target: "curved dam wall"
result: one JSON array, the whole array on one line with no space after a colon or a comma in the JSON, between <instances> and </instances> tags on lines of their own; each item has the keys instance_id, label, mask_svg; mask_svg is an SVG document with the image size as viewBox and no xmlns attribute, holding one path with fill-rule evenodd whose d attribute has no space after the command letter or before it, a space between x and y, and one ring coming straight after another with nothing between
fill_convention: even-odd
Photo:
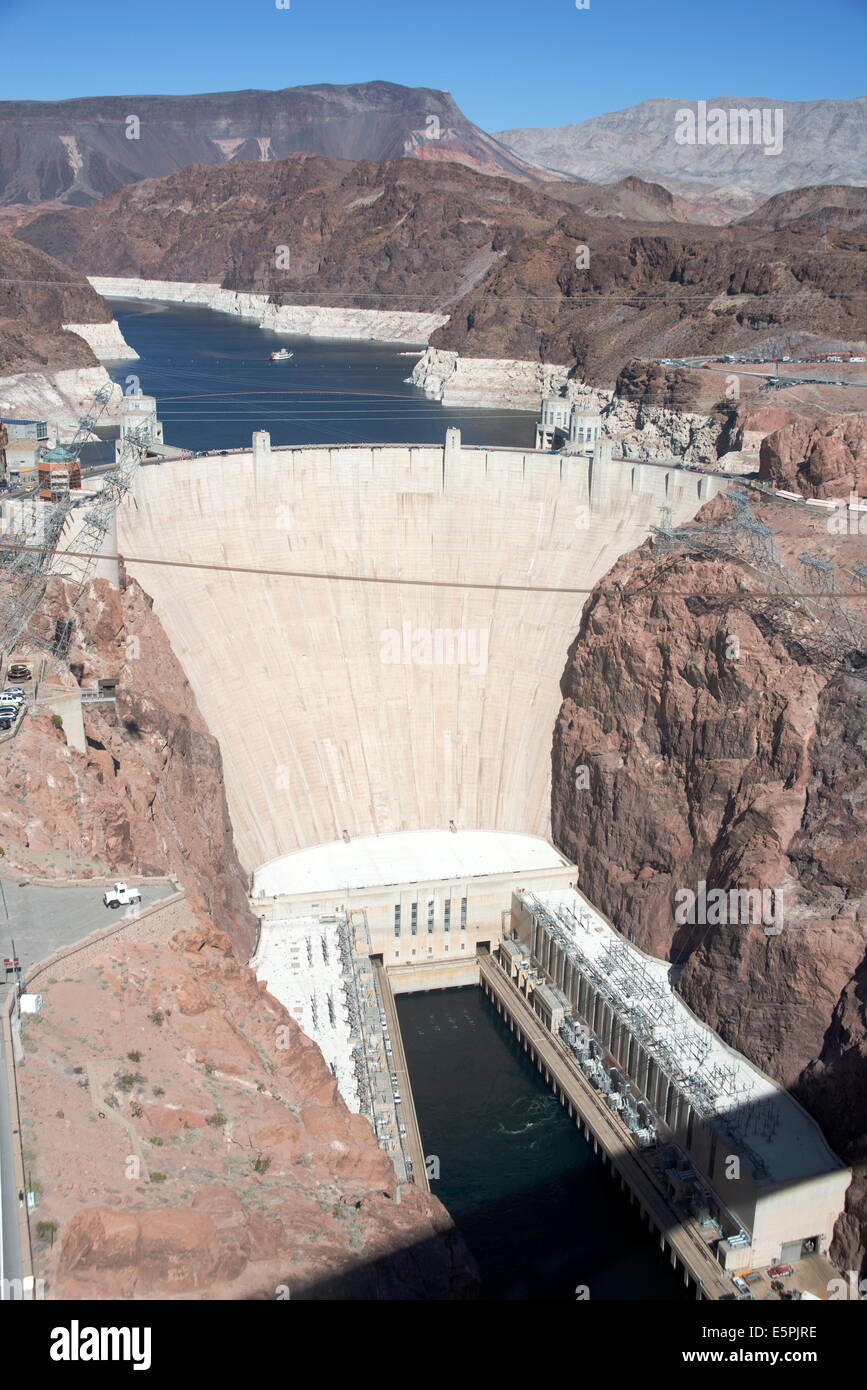
<instances>
[{"instance_id":1,"label":"curved dam wall","mask_svg":"<svg viewBox=\"0 0 867 1390\"><path fill-rule=\"evenodd\" d=\"M445 447L375 446L289 448L175 462L141 470L119 516L119 545L131 573L149 592L223 754L228 801L239 852L248 870L297 849L349 836L455 825L549 835L550 740L560 700L559 681L587 594L545 590L590 588L621 554L641 542L667 502L677 522L692 516L727 480L666 466L460 446L452 431ZM141 563L144 557L214 567L187 569Z\"/></svg>"}]
</instances>

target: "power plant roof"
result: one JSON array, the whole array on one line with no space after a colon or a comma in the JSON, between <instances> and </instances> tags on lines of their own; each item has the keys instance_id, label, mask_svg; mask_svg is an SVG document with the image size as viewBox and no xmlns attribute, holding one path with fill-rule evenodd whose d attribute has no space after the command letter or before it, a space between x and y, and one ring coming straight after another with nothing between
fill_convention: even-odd
<instances>
[{"instance_id":1,"label":"power plant roof","mask_svg":"<svg viewBox=\"0 0 867 1390\"><path fill-rule=\"evenodd\" d=\"M406 883L419 883L527 871L531 869L562 867L567 861L548 841L531 835L495 831L435 830L400 832L345 841L340 840L290 854L263 865L254 872L254 894L258 896L311 893Z\"/></svg>"},{"instance_id":2,"label":"power plant roof","mask_svg":"<svg viewBox=\"0 0 867 1390\"><path fill-rule=\"evenodd\" d=\"M571 889L527 894L526 908L535 913L537 904L552 914L564 939L571 939L581 957L602 973L610 985L612 1006L629 1019L631 1030L646 1028L648 1049L654 1051L654 1039L665 1044L681 1076L706 1079L708 1096L713 1098L712 1124L735 1140L740 1150L748 1149L759 1163L765 1183L784 1183L841 1169L845 1167L829 1147L818 1125L786 1090L721 1039L718 1034L696 1017L672 987L670 963L646 954L625 940L580 892ZM616 948L618 963L611 954L612 944Z\"/></svg>"}]
</instances>

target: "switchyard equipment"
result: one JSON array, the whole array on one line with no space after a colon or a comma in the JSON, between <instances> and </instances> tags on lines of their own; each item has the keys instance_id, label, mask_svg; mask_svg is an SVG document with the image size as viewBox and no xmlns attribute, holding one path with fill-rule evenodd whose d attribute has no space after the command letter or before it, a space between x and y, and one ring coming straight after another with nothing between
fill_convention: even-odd
<instances>
[{"instance_id":1,"label":"switchyard equipment","mask_svg":"<svg viewBox=\"0 0 867 1390\"><path fill-rule=\"evenodd\" d=\"M38 544L19 548L7 570L9 586L0 605L0 653L7 654L16 647L28 628L43 598L49 577L62 572L57 567L64 557L77 559L78 583L69 606L74 609L85 588L117 508L131 486L145 447L145 441L133 432L122 441L115 466L107 472L93 506L85 513L83 526L63 551L58 548L72 511L72 503L68 492L46 508L38 533ZM66 451L74 455L93 437L94 431L111 398L112 387L104 386L95 391ZM64 654L71 634L72 618L70 611L50 642L45 642L28 633L28 640L41 647L48 646L56 654Z\"/></svg>"},{"instance_id":2,"label":"switchyard equipment","mask_svg":"<svg viewBox=\"0 0 867 1390\"><path fill-rule=\"evenodd\" d=\"M721 1109L740 1106L749 1098L750 1086L738 1082L736 1067L709 1060L710 1041L700 1029L690 1026L679 1011L671 991L654 978L628 943L614 939L607 943L599 966L582 947L582 934L591 930L589 913L575 913L567 903L559 903L551 911L535 894L525 893L523 899L568 956L573 960L620 1017L628 1022L630 1030L702 1116L717 1115ZM595 1040L590 1043L591 1055Z\"/></svg>"},{"instance_id":3,"label":"switchyard equipment","mask_svg":"<svg viewBox=\"0 0 867 1390\"><path fill-rule=\"evenodd\" d=\"M561 989L576 1015L562 1021L558 1032L603 1102L628 1126L641 1149L658 1144L660 1134L682 1154L670 1167L670 1193L691 1212L712 1211L725 1234L718 1243L720 1265L731 1272L773 1261L794 1247L823 1252L829 1247L851 1174L829 1148L818 1127L792 1097L694 1017L673 989L670 967L629 943L573 888L543 894L517 889L513 899L512 920L515 937L504 941L500 954L515 988L522 992L522 972L515 973L515 960L526 952L552 988Z\"/></svg>"}]
</instances>

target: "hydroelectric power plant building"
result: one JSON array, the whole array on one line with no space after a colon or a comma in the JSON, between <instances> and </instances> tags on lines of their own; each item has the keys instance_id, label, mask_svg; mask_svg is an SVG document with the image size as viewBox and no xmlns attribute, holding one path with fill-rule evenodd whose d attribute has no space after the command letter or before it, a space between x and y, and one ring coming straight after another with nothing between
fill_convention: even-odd
<instances>
[{"instance_id":1,"label":"hydroelectric power plant building","mask_svg":"<svg viewBox=\"0 0 867 1390\"><path fill-rule=\"evenodd\" d=\"M665 1174L672 1202L713 1234L718 1261L732 1273L827 1252L852 1174L829 1149L817 1125L792 1097L696 1018L672 989L669 964L648 956L618 934L579 891L572 888L557 892L518 892L513 901L510 933L498 950L504 968L550 1029L559 1033L596 1091L625 1120L639 1147L671 1145L672 1161Z\"/></svg>"}]
</instances>

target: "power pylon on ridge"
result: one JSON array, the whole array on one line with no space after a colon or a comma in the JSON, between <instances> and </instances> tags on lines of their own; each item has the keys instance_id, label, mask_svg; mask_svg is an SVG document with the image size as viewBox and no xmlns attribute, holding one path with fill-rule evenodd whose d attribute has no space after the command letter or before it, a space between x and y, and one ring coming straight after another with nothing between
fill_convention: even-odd
<instances>
[{"instance_id":1,"label":"power pylon on ridge","mask_svg":"<svg viewBox=\"0 0 867 1390\"><path fill-rule=\"evenodd\" d=\"M7 655L16 647L27 630L44 596L48 578L64 573L57 565L62 556L74 552L79 583L71 602L71 609L78 602L90 575L116 509L130 487L145 448L145 441L139 431L122 440L116 465L107 472L93 505L85 514L82 527L62 552L57 549L74 510L68 491L44 510L33 537L34 545L21 544L7 569L8 589L0 601L0 652ZM104 385L95 391L67 449L73 454L92 438L95 427L111 398L112 388ZM53 640L45 641L28 633L28 641L62 656L68 648L72 627L71 613L59 623Z\"/></svg>"},{"instance_id":2,"label":"power pylon on ridge","mask_svg":"<svg viewBox=\"0 0 867 1390\"><path fill-rule=\"evenodd\" d=\"M801 555L800 562L805 571L809 595L805 595L794 574L777 550L771 529L753 513L748 494L743 488L733 488L726 493L733 503L733 513L720 524L702 527L672 528L670 507L663 508L663 525L651 528L659 548L669 552L678 546L706 555L745 561L764 578L772 603L799 610L816 629L810 637L831 661L844 661L854 650L867 651L867 627L853 610L842 601L833 564L819 556ZM867 566L858 565L853 572L867 590Z\"/></svg>"}]
</instances>

